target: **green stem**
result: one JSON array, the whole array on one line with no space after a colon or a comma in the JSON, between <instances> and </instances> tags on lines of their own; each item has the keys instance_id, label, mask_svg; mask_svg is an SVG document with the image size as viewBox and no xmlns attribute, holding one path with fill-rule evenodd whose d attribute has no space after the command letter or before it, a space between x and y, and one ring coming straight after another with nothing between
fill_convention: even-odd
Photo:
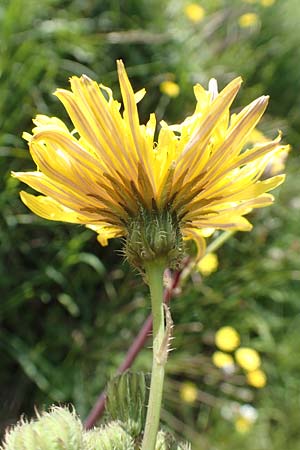
<instances>
[{"instance_id":1,"label":"green stem","mask_svg":"<svg viewBox=\"0 0 300 450\"><path fill-rule=\"evenodd\" d=\"M144 436L142 444L142 450L154 450L156 442L159 425L163 389L164 375L164 368L166 361L167 349L165 339L163 299L163 277L165 266L165 261L155 261L144 266L149 285L151 297L153 324L153 358L150 391Z\"/></svg>"},{"instance_id":2,"label":"green stem","mask_svg":"<svg viewBox=\"0 0 300 450\"><path fill-rule=\"evenodd\" d=\"M213 252L217 250L232 236L236 233L236 230L229 230L231 231L226 231L222 233L214 240L208 245L206 250L206 254L209 253Z\"/></svg>"}]
</instances>

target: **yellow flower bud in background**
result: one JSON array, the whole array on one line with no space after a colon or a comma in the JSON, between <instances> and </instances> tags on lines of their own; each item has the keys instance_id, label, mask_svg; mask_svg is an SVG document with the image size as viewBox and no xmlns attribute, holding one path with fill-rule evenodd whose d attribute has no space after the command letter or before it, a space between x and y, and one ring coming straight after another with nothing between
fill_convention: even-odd
<instances>
[{"instance_id":1,"label":"yellow flower bud in background","mask_svg":"<svg viewBox=\"0 0 300 450\"><path fill-rule=\"evenodd\" d=\"M250 385L257 388L262 388L266 385L267 381L267 378L265 372L259 369L258 369L256 370L255 370L248 372L246 376L247 382Z\"/></svg>"},{"instance_id":2,"label":"yellow flower bud in background","mask_svg":"<svg viewBox=\"0 0 300 450\"><path fill-rule=\"evenodd\" d=\"M257 14L255 13L246 13L242 15L241 15L238 20L239 26L242 28L246 28L251 27L258 24L259 19Z\"/></svg>"},{"instance_id":3,"label":"yellow flower bud in background","mask_svg":"<svg viewBox=\"0 0 300 450\"><path fill-rule=\"evenodd\" d=\"M224 351L232 351L236 349L239 345L240 343L240 337L238 333L233 327L229 326L226 326L221 328L216 332L215 337L215 343L218 348Z\"/></svg>"},{"instance_id":4,"label":"yellow flower bud in background","mask_svg":"<svg viewBox=\"0 0 300 450\"><path fill-rule=\"evenodd\" d=\"M261 363L260 357L257 351L253 349L245 347L242 347L235 351L235 357L237 362L240 366L241 367L247 371L254 371L260 367Z\"/></svg>"},{"instance_id":5,"label":"yellow flower bud in background","mask_svg":"<svg viewBox=\"0 0 300 450\"><path fill-rule=\"evenodd\" d=\"M181 398L183 402L190 404L192 404L197 400L198 392L197 386L194 383L190 382L183 382L180 387L180 391L179 393Z\"/></svg>"},{"instance_id":6,"label":"yellow flower bud in background","mask_svg":"<svg viewBox=\"0 0 300 450\"><path fill-rule=\"evenodd\" d=\"M174 98L178 96L180 92L180 88L178 84L172 81L166 80L167 81L163 81L160 85L160 89L162 93L170 97Z\"/></svg>"},{"instance_id":7,"label":"yellow flower bud in background","mask_svg":"<svg viewBox=\"0 0 300 450\"><path fill-rule=\"evenodd\" d=\"M234 360L232 356L226 353L219 351L215 351L212 356L212 360L215 366L219 368L224 368L233 367L234 365Z\"/></svg>"},{"instance_id":8,"label":"yellow flower bud in background","mask_svg":"<svg viewBox=\"0 0 300 450\"><path fill-rule=\"evenodd\" d=\"M235 421L235 423L234 423L236 431L242 434L249 432L252 426L252 422L250 421L246 418L242 417L238 417Z\"/></svg>"},{"instance_id":9,"label":"yellow flower bud in background","mask_svg":"<svg viewBox=\"0 0 300 450\"><path fill-rule=\"evenodd\" d=\"M205 11L203 7L196 3L190 3L186 5L184 9L184 12L186 16L190 21L194 23L198 23L202 21L203 20L205 15Z\"/></svg>"},{"instance_id":10,"label":"yellow flower bud in background","mask_svg":"<svg viewBox=\"0 0 300 450\"><path fill-rule=\"evenodd\" d=\"M202 275L207 276L216 271L218 267L218 258L216 254L214 253L208 253L198 262L197 267L197 268Z\"/></svg>"},{"instance_id":11,"label":"yellow flower bud in background","mask_svg":"<svg viewBox=\"0 0 300 450\"><path fill-rule=\"evenodd\" d=\"M237 416L234 423L236 431L240 433L246 433L251 429L252 425L256 422L258 415L257 411L252 405L248 404L245 404L240 406Z\"/></svg>"},{"instance_id":12,"label":"yellow flower bud in background","mask_svg":"<svg viewBox=\"0 0 300 450\"><path fill-rule=\"evenodd\" d=\"M265 7L267 7L272 6L275 2L275 0L260 0L261 5Z\"/></svg>"}]
</instances>

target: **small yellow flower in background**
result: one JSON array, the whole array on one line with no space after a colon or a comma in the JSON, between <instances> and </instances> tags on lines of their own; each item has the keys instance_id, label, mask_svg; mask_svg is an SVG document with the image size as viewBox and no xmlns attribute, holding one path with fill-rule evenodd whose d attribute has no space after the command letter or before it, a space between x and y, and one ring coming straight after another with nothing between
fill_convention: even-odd
<instances>
[{"instance_id":1,"label":"small yellow flower in background","mask_svg":"<svg viewBox=\"0 0 300 450\"><path fill-rule=\"evenodd\" d=\"M224 326L226 327L222 327L216 332L215 337L215 343L218 348L224 351L232 351L236 349L239 345L240 343L240 337L238 333L233 327L229 326Z\"/></svg>"},{"instance_id":2,"label":"small yellow flower in background","mask_svg":"<svg viewBox=\"0 0 300 450\"><path fill-rule=\"evenodd\" d=\"M219 368L227 368L234 367L234 360L232 356L231 355L220 351L215 351L212 356L212 360L215 366Z\"/></svg>"},{"instance_id":3,"label":"small yellow flower in background","mask_svg":"<svg viewBox=\"0 0 300 450\"><path fill-rule=\"evenodd\" d=\"M242 28L246 28L254 26L257 24L258 24L259 18L257 14L255 13L246 13L242 15L241 15L238 20L239 26Z\"/></svg>"},{"instance_id":4,"label":"small yellow flower in background","mask_svg":"<svg viewBox=\"0 0 300 450\"><path fill-rule=\"evenodd\" d=\"M216 271L218 267L218 258L216 254L212 253L207 253L197 264L197 268L202 275L207 276Z\"/></svg>"},{"instance_id":5,"label":"small yellow flower in background","mask_svg":"<svg viewBox=\"0 0 300 450\"><path fill-rule=\"evenodd\" d=\"M275 2L277 0L260 0L261 5L265 7L267 7L272 6Z\"/></svg>"},{"instance_id":6,"label":"small yellow flower in background","mask_svg":"<svg viewBox=\"0 0 300 450\"><path fill-rule=\"evenodd\" d=\"M259 369L258 369L251 371L246 374L247 383L252 386L258 388L262 388L266 385L267 381L267 378L265 372Z\"/></svg>"},{"instance_id":7,"label":"small yellow flower in background","mask_svg":"<svg viewBox=\"0 0 300 450\"><path fill-rule=\"evenodd\" d=\"M205 11L203 7L196 3L190 3L186 5L184 9L184 12L187 18L194 23L198 23L202 21L203 20L205 15Z\"/></svg>"},{"instance_id":8,"label":"small yellow flower in background","mask_svg":"<svg viewBox=\"0 0 300 450\"><path fill-rule=\"evenodd\" d=\"M180 88L178 84L172 81L167 80L160 83L160 91L164 94L170 97L174 98L178 96L180 92Z\"/></svg>"},{"instance_id":9,"label":"small yellow flower in background","mask_svg":"<svg viewBox=\"0 0 300 450\"><path fill-rule=\"evenodd\" d=\"M240 406L240 407L234 423L236 431L243 434L249 432L255 422L256 422L258 415L257 411L253 406L249 404L247 404Z\"/></svg>"},{"instance_id":10,"label":"small yellow flower in background","mask_svg":"<svg viewBox=\"0 0 300 450\"><path fill-rule=\"evenodd\" d=\"M254 371L259 368L261 364L261 360L259 355L257 351L253 349L245 347L240 347L242 348L237 349L235 353L235 357L237 362L240 366L241 367L247 371Z\"/></svg>"},{"instance_id":11,"label":"small yellow flower in background","mask_svg":"<svg viewBox=\"0 0 300 450\"><path fill-rule=\"evenodd\" d=\"M180 397L185 403L192 404L197 400L198 395L198 391L197 387L194 383L190 382L183 382L180 387Z\"/></svg>"},{"instance_id":12,"label":"small yellow flower in background","mask_svg":"<svg viewBox=\"0 0 300 450\"><path fill-rule=\"evenodd\" d=\"M243 417L238 417L235 421L235 423L234 423L236 431L242 434L249 432L252 427L253 423L247 419Z\"/></svg>"}]
</instances>

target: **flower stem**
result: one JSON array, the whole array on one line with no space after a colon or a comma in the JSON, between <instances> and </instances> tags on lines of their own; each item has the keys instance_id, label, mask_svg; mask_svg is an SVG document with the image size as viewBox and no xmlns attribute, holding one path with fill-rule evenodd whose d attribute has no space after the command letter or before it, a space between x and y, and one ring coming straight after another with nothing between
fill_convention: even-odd
<instances>
[{"instance_id":1,"label":"flower stem","mask_svg":"<svg viewBox=\"0 0 300 450\"><path fill-rule=\"evenodd\" d=\"M149 400L144 435L142 446L142 450L154 450L159 426L164 377L164 367L166 362L167 348L167 342L165 342L163 296L163 277L165 266L165 261L154 261L145 265L145 270L149 285L151 295L151 299L153 323L153 358L151 380Z\"/></svg>"},{"instance_id":2,"label":"flower stem","mask_svg":"<svg viewBox=\"0 0 300 450\"><path fill-rule=\"evenodd\" d=\"M220 248L228 239L236 233L236 230L230 230L222 233L214 240L208 245L206 250L206 254L209 253L214 252Z\"/></svg>"},{"instance_id":3,"label":"flower stem","mask_svg":"<svg viewBox=\"0 0 300 450\"><path fill-rule=\"evenodd\" d=\"M131 366L137 356L147 340L152 330L152 315L150 314L145 321L141 329L128 350L124 359L116 371L116 375L121 374ZM104 390L99 396L85 421L84 425L85 429L91 429L101 417L105 409L106 394ZM167 306L173 296L176 289L179 286L183 269L188 266L189 260L187 257L183 262L183 266L181 269L174 272L170 286L166 287L164 291L164 302Z\"/></svg>"}]
</instances>

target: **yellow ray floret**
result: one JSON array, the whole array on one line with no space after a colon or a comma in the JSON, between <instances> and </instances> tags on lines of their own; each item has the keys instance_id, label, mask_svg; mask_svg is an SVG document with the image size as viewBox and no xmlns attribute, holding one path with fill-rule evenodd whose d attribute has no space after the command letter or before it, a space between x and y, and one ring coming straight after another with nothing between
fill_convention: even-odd
<instances>
[{"instance_id":1,"label":"yellow ray floret","mask_svg":"<svg viewBox=\"0 0 300 450\"><path fill-rule=\"evenodd\" d=\"M70 78L71 90L58 89L55 94L61 100L75 128L70 131L62 121L56 118L39 115L35 118L32 134L24 133L24 138L28 141L31 155L37 167L37 171L12 173L13 175L43 195L37 196L22 192L21 199L35 214L48 219L83 224L99 233L99 240L104 246L110 238L127 235L128 223L139 215L141 210L161 212L167 210L176 218L183 236L197 240L199 252L203 253L205 248L204 239L199 230L208 228L250 230L252 226L244 216L254 208L258 208L271 204L274 198L268 193L285 180L282 174L261 181L260 178L274 154L284 148L280 143L280 136L272 141L264 139L253 147L245 148L267 106L268 97L262 96L236 114L230 116L230 108L241 86L241 78L236 78L218 94L216 81L212 80L208 91L199 85L195 86L196 107L193 114L180 124L172 125L163 122L155 142L156 119L152 113L146 126L140 124L137 105L144 95L145 90L134 93L122 62L118 61L118 72L124 109L114 98L110 89L93 81L86 76Z\"/></svg>"}]
</instances>

